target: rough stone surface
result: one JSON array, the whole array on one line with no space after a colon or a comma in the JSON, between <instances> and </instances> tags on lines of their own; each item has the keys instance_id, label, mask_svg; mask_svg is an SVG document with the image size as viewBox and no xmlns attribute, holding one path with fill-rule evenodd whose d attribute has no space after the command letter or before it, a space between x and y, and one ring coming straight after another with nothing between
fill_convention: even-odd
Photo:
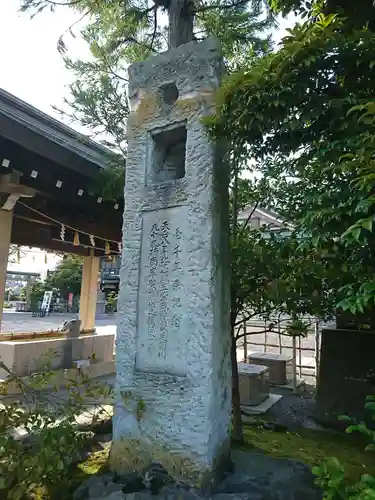
<instances>
[{"instance_id":1,"label":"rough stone surface","mask_svg":"<svg viewBox=\"0 0 375 500\"><path fill-rule=\"evenodd\" d=\"M216 40L209 39L199 44L193 42L130 67L130 88L131 114L128 124L128 143L123 231L123 252L120 295L118 303L117 366L117 398L114 421L114 441L111 453L111 465L116 471L141 470L153 461L162 464L175 479L181 476L194 478L207 477L220 466L221 458L228 455L231 397L229 327L228 231L227 196L228 172L222 161L222 149L209 141L201 120L212 110L212 96L219 83L222 69L222 59ZM163 87L174 82L178 90L178 100L171 105L163 101ZM181 142L176 149L169 143L171 135ZM184 167L175 157L185 152Z\"/></svg>"},{"instance_id":2,"label":"rough stone surface","mask_svg":"<svg viewBox=\"0 0 375 500\"><path fill-rule=\"evenodd\" d=\"M238 451L231 454L235 464L235 472L224 480L219 486L217 490L218 493L235 494L258 494L261 499L268 500L318 500L322 498L322 494L313 484L314 478L309 468L303 463L291 460L279 459L270 457L261 453L252 452L252 453Z\"/></svg>"},{"instance_id":3,"label":"rough stone surface","mask_svg":"<svg viewBox=\"0 0 375 500\"><path fill-rule=\"evenodd\" d=\"M107 500L123 500L125 497L123 493L121 492L114 492L104 498Z\"/></svg>"},{"instance_id":4,"label":"rough stone surface","mask_svg":"<svg viewBox=\"0 0 375 500\"><path fill-rule=\"evenodd\" d=\"M284 425L291 431L299 430L301 427L317 429L323 429L317 425L313 418L313 414L315 407L315 398L310 394L302 394L302 395L290 393L283 396L282 398L269 413L271 418L273 417L277 423Z\"/></svg>"},{"instance_id":5,"label":"rough stone surface","mask_svg":"<svg viewBox=\"0 0 375 500\"><path fill-rule=\"evenodd\" d=\"M234 466L234 472L221 482L210 495L205 496L200 490L192 488L185 484L179 483L159 484L160 489L154 490L146 487L146 481L140 491L138 482L137 491L130 491L134 481L134 475L124 476L120 482L113 483L117 478L108 479L108 476L104 476L91 478L77 490L73 500L322 500L322 493L314 484L314 478L308 467L300 462L283 459L276 459L257 452L234 451L232 455ZM98 492L113 485L122 486L122 490L113 492L105 491L101 497L89 495L92 490ZM139 476L140 481L144 479Z\"/></svg>"}]
</instances>

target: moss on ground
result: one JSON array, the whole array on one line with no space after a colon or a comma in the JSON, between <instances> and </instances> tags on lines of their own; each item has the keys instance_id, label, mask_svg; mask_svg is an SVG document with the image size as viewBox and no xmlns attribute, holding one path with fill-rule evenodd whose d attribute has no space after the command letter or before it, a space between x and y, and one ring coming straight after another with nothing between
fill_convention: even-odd
<instances>
[{"instance_id":1,"label":"moss on ground","mask_svg":"<svg viewBox=\"0 0 375 500\"><path fill-rule=\"evenodd\" d=\"M78 486L92 475L98 473L103 473L108 470L109 447L108 448L91 453L88 458L72 468L72 471L70 477L58 484L54 486L38 488L35 492L34 500L71 500L73 493Z\"/></svg>"},{"instance_id":2,"label":"moss on ground","mask_svg":"<svg viewBox=\"0 0 375 500\"><path fill-rule=\"evenodd\" d=\"M245 443L240 449L251 450L257 449L276 458L285 458L298 460L310 466L318 465L324 460L334 456L344 465L349 480L357 480L361 474L366 473L375 476L375 454L363 451L365 444L361 440L354 437L328 431L302 430L298 432L278 432L264 429L260 426L244 426ZM94 452L85 460L73 468L70 480L48 489L39 489L34 500L70 500L75 489L92 474L100 473L106 471L108 467L109 446L106 449Z\"/></svg>"},{"instance_id":3,"label":"moss on ground","mask_svg":"<svg viewBox=\"0 0 375 500\"><path fill-rule=\"evenodd\" d=\"M371 452L364 452L365 444L361 439L355 437L328 431L320 431L304 429L298 432L277 432L265 429L259 426L245 426L244 430L245 440L245 445L240 448L251 449L257 448L267 454L277 458L286 458L298 460L312 467L321 463L325 460L331 457L336 457L344 466L349 480L357 480L361 474L366 473L375 476L375 454Z\"/></svg>"}]
</instances>

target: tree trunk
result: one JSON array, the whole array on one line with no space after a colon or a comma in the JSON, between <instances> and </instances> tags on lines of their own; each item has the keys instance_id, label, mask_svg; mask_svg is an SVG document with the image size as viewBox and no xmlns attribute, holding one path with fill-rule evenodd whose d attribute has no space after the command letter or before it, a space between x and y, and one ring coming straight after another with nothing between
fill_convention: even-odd
<instances>
[{"instance_id":1,"label":"tree trunk","mask_svg":"<svg viewBox=\"0 0 375 500\"><path fill-rule=\"evenodd\" d=\"M193 40L193 24L194 20L193 3L191 0L171 0L168 11L169 17L169 48L173 48L189 42Z\"/></svg>"},{"instance_id":2,"label":"tree trunk","mask_svg":"<svg viewBox=\"0 0 375 500\"><path fill-rule=\"evenodd\" d=\"M237 364L236 345L236 340L234 334L234 329L231 329L231 355L232 377L232 425L233 423L232 432L232 440L235 442L244 442L242 423L240 403L239 382L238 368Z\"/></svg>"},{"instance_id":3,"label":"tree trunk","mask_svg":"<svg viewBox=\"0 0 375 500\"><path fill-rule=\"evenodd\" d=\"M235 331L235 326L237 314L237 284L232 281L231 288L231 328L230 332L231 336L231 355L232 377L232 416L233 420L232 439L237 442L244 442L243 434L240 403L239 382L237 359ZM231 230L233 241L236 237L238 229L238 182L239 168L238 161L234 160L235 162L233 166L232 211L232 226ZM231 254L232 264L233 267L233 254Z\"/></svg>"}]
</instances>

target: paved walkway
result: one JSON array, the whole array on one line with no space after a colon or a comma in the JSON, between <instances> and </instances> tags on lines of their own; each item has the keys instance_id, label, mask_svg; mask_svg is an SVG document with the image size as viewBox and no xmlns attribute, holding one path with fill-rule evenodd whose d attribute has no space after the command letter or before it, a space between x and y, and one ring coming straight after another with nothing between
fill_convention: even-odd
<instances>
[{"instance_id":1,"label":"paved walkway","mask_svg":"<svg viewBox=\"0 0 375 500\"><path fill-rule=\"evenodd\" d=\"M36 332L61 329L63 322L76 317L74 314L59 314L55 313L43 318L39 317L32 317L31 313L20 313L4 310L1 332ZM315 383L315 358L313 348L313 344L310 345L310 351L305 351L301 357L301 360L297 354L297 362L305 366L302 376L310 383ZM116 315L97 315L96 324L96 328L99 333L116 333ZM256 335L248 336L254 344L248 346L248 353L254 351L263 352L264 348L261 343L264 336ZM292 343L290 339L283 337L284 347L282 353L292 355L292 347L284 344L288 342ZM244 351L240 344L237 350L237 359L242 361L244 357ZM280 352L277 347L266 349L270 352ZM306 339L307 342L313 342L309 339ZM276 334L274 342L276 343Z\"/></svg>"},{"instance_id":2,"label":"paved walkway","mask_svg":"<svg viewBox=\"0 0 375 500\"><path fill-rule=\"evenodd\" d=\"M77 317L73 314L52 314L43 318L39 317L32 317L31 313L26 313L12 312L5 310L3 316L1 332L5 333L10 332L36 332L52 330L60 329L64 321ZM101 332L116 332L116 320L115 316L109 315L101 315L97 317L96 324L97 330Z\"/></svg>"}]
</instances>

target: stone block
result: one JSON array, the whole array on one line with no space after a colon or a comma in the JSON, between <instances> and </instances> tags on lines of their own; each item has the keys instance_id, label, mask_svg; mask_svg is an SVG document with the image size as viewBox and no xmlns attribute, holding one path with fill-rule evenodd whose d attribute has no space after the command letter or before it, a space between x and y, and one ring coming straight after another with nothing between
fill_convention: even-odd
<instances>
[{"instance_id":1,"label":"stone block","mask_svg":"<svg viewBox=\"0 0 375 500\"><path fill-rule=\"evenodd\" d=\"M231 453L234 466L234 473L228 476L217 488L217 495L212 496L210 500L226 500L224 496L216 496L220 494L234 495L226 498L231 500L322 500L323 496L322 492L315 484L315 478L308 466L295 460L275 458L256 451L244 451L236 450Z\"/></svg>"},{"instance_id":2,"label":"stone block","mask_svg":"<svg viewBox=\"0 0 375 500\"><path fill-rule=\"evenodd\" d=\"M111 465L115 471L143 470L153 462L160 463L176 479L182 478L195 484L211 483L221 465L229 456L229 427L231 415L231 392L229 314L230 300L228 226L228 170L221 145L210 141L202 121L214 108L214 93L219 84L223 66L218 41L208 39L201 43L192 42L129 67L129 96L131 112L128 123L128 148L123 225L123 242L116 350L118 402L115 409L113 446L111 452Z\"/></svg>"},{"instance_id":3,"label":"stone block","mask_svg":"<svg viewBox=\"0 0 375 500\"><path fill-rule=\"evenodd\" d=\"M100 334L86 335L76 338L48 338L28 340L18 340L4 341L0 342L0 359L11 371L14 375L21 376L26 376L44 369L48 360L51 364L51 369L55 370L72 367L72 361L93 358L99 362L109 362L113 361L114 342L114 333ZM8 376L4 369L0 369L0 378L4 379Z\"/></svg>"},{"instance_id":4,"label":"stone block","mask_svg":"<svg viewBox=\"0 0 375 500\"><path fill-rule=\"evenodd\" d=\"M361 422L370 416L364 409L366 396L375 394L375 366L374 362L375 342L375 331L330 329L322 329L320 363L317 386L315 418L322 424L342 429L348 426L347 422L340 422L337 418L341 415L349 415Z\"/></svg>"},{"instance_id":5,"label":"stone block","mask_svg":"<svg viewBox=\"0 0 375 500\"><path fill-rule=\"evenodd\" d=\"M250 406L258 405L264 401L269 395L269 370L267 366L247 364L248 363L238 363L239 380L240 400L241 405Z\"/></svg>"},{"instance_id":6,"label":"stone block","mask_svg":"<svg viewBox=\"0 0 375 500\"><path fill-rule=\"evenodd\" d=\"M274 353L267 352L263 353L259 352L252 352L248 357L248 361L250 364L267 366L269 369L269 380L270 384L275 385L284 385L288 383L292 378L292 361L293 361L291 356Z\"/></svg>"}]
</instances>

